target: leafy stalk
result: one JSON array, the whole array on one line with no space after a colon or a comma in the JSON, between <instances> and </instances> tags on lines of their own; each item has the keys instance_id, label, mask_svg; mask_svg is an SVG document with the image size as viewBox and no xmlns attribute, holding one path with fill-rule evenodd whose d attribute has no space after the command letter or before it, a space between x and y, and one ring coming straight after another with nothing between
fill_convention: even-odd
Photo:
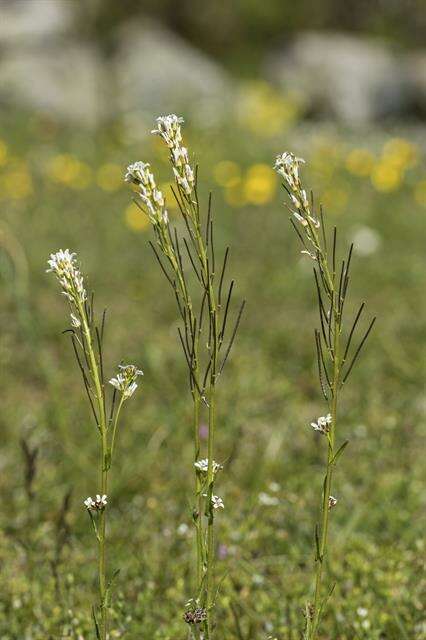
<instances>
[{"instance_id":1,"label":"leafy stalk","mask_svg":"<svg viewBox=\"0 0 426 640\"><path fill-rule=\"evenodd\" d=\"M350 364L346 367L346 362L354 334L364 307L363 302L355 318L344 347L342 334L347 332L343 322L343 311L347 295L353 246L350 247L347 258L341 262L340 274L337 270L337 228L333 229L330 256L327 247L327 234L322 206L318 215L315 211L313 196L308 200L299 175L299 168L304 161L290 153L284 153L277 157L275 168L285 181L283 185L290 198L291 222L303 247L302 253L308 256L315 263L314 272L320 321L320 329L315 329L315 337L320 385L328 407L329 413L311 424L314 430L325 436L326 454L319 523L315 527L315 572L313 601L306 605L305 640L317 640L321 618L335 585L324 594L324 565L330 549L329 540L330 514L337 501L332 495L334 466L347 446L347 440L336 449L336 441L340 392L373 326L375 319L373 319L355 351Z\"/></svg>"},{"instance_id":2,"label":"leafy stalk","mask_svg":"<svg viewBox=\"0 0 426 640\"><path fill-rule=\"evenodd\" d=\"M99 437L99 491L95 499L87 498L84 503L88 512L98 546L98 583L99 597L98 606L92 608L96 637L100 640L106 640L108 636L108 622L109 594L111 583L107 581L107 539L106 535L108 480L120 412L124 401L132 396L137 387L136 378L143 373L133 365L120 366L120 370L116 377L109 381L115 388L112 398L108 419L106 409L107 403L104 380L103 345L105 311L102 316L100 332L96 324L94 305L94 296L88 301L83 279L78 267L75 254L61 250L50 256L48 271L55 273L70 307L71 327L67 332L71 333L72 344ZM117 390L121 395L120 401L117 407L115 401Z\"/></svg>"},{"instance_id":3,"label":"leafy stalk","mask_svg":"<svg viewBox=\"0 0 426 640\"><path fill-rule=\"evenodd\" d=\"M216 589L215 574L215 511L223 506L221 499L214 495L216 476L220 466L214 461L217 401L217 384L235 338L242 311L238 315L224 357L220 360L233 289L231 285L225 307L222 309L222 292L229 251L226 250L221 268L217 278L212 199L209 195L205 220L201 215L197 181L198 170L190 164L187 150L183 145L181 128L182 118L173 115L157 118L157 128L153 132L161 137L169 149L175 184L172 188L183 222L183 232L176 228L171 228L165 200L147 163L137 162L129 166L124 179L134 186L137 196L136 202L148 216L152 224L156 241L152 246L158 262L173 292L182 324L178 331L189 375L189 382L193 405L194 471L195 475L193 517L196 533L196 578L195 593L184 616L191 628L191 637L212 640L214 633L214 610ZM202 459L202 445L199 430L202 409L207 411L209 429L207 445L207 459Z\"/></svg>"}]
</instances>

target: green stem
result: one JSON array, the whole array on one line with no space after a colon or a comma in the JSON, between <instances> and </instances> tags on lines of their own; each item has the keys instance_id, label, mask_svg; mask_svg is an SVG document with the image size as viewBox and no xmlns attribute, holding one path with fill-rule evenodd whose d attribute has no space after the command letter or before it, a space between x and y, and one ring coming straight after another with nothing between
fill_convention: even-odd
<instances>
[{"instance_id":1,"label":"green stem","mask_svg":"<svg viewBox=\"0 0 426 640\"><path fill-rule=\"evenodd\" d=\"M214 476L213 465L214 438L215 426L215 386L213 381L210 386L209 401L209 425L208 448L207 500L208 502L206 512L208 514L207 537L207 574L206 597L206 612L207 616L206 627L206 640L211 640L212 636L212 613L214 602L215 550L214 547L214 512L212 502Z\"/></svg>"},{"instance_id":2,"label":"green stem","mask_svg":"<svg viewBox=\"0 0 426 640\"><path fill-rule=\"evenodd\" d=\"M112 457L114 449L115 439L119 416L125 399L123 394L122 393L120 400L116 413L114 421L112 435L111 440L110 459L108 467L111 465Z\"/></svg>"},{"instance_id":3,"label":"green stem","mask_svg":"<svg viewBox=\"0 0 426 640\"><path fill-rule=\"evenodd\" d=\"M312 624L309 624L308 640L314 640L316 638L322 610L321 595L321 591L325 557L327 552L327 548L329 525L329 513L330 511L328 503L332 488L333 464L335 440L335 433L337 416L338 396L340 377L340 322L338 314L333 303L333 356L334 360L333 367L332 400L331 413L332 419L328 441L326 472L323 492L322 511L322 520L319 550L319 556L316 560L317 564L316 569L314 603ZM333 302L335 297L333 290Z\"/></svg>"},{"instance_id":4,"label":"green stem","mask_svg":"<svg viewBox=\"0 0 426 640\"><path fill-rule=\"evenodd\" d=\"M99 429L101 437L100 480L100 493L107 495L108 483L107 453L108 451L106 418L104 402L104 391L98 364L93 346L92 337L85 310L82 303L79 308L83 331L86 342L91 372L95 390L99 419ZM100 626L101 640L106 640L108 623L107 616L106 587L106 510L104 509L100 512L98 534L99 532L99 542L98 546L99 552L98 562L99 578L99 593L101 620Z\"/></svg>"},{"instance_id":5,"label":"green stem","mask_svg":"<svg viewBox=\"0 0 426 640\"><path fill-rule=\"evenodd\" d=\"M197 568L197 592L200 594L203 576L203 543L202 504L201 485L199 475L194 465L195 481L195 508L196 512L195 516L196 536ZM194 463L198 461L200 456L200 442L199 425L200 403L200 398L197 389L194 389L193 403L194 439Z\"/></svg>"},{"instance_id":6,"label":"green stem","mask_svg":"<svg viewBox=\"0 0 426 640\"><path fill-rule=\"evenodd\" d=\"M107 636L107 627L108 623L107 614L108 605L106 597L106 511L105 507L100 513L99 542L99 590L100 602L101 622L100 626L101 640L106 640ZM108 471L106 467L107 442L106 437L102 436L101 459L101 495L107 495L108 487Z\"/></svg>"}]
</instances>

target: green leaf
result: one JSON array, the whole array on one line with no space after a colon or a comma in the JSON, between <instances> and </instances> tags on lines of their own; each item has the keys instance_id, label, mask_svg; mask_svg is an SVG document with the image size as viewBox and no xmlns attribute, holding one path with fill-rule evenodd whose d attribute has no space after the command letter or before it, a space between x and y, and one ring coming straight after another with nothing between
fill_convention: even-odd
<instances>
[{"instance_id":1,"label":"green leaf","mask_svg":"<svg viewBox=\"0 0 426 640\"><path fill-rule=\"evenodd\" d=\"M105 592L105 596L103 604L104 608L108 606L109 597L112 586L114 581L119 574L120 573L120 569L116 569L118 570L115 570L112 576L107 585Z\"/></svg>"},{"instance_id":2,"label":"green leaf","mask_svg":"<svg viewBox=\"0 0 426 640\"><path fill-rule=\"evenodd\" d=\"M97 640L101 640L100 630L99 625L97 621L95 610L95 608L93 605L92 610L92 615L95 627L96 636Z\"/></svg>"},{"instance_id":3,"label":"green leaf","mask_svg":"<svg viewBox=\"0 0 426 640\"><path fill-rule=\"evenodd\" d=\"M346 447L349 443L349 442L347 439L341 446L336 453L333 458L331 462L331 464L335 464L338 458L343 452Z\"/></svg>"},{"instance_id":4,"label":"green leaf","mask_svg":"<svg viewBox=\"0 0 426 640\"><path fill-rule=\"evenodd\" d=\"M88 513L91 520L91 521L95 535L98 541L100 540L98 531L95 519L91 510L89 509L88 508Z\"/></svg>"},{"instance_id":5,"label":"green leaf","mask_svg":"<svg viewBox=\"0 0 426 640\"><path fill-rule=\"evenodd\" d=\"M317 522L315 525L315 535L316 555L316 561L321 560L320 548L319 535L319 527Z\"/></svg>"}]
</instances>

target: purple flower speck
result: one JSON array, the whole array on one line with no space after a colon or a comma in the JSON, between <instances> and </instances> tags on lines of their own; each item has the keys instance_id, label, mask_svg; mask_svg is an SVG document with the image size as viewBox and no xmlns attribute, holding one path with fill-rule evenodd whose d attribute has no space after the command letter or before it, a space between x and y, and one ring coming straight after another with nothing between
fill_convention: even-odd
<instances>
[{"instance_id":1,"label":"purple flower speck","mask_svg":"<svg viewBox=\"0 0 426 640\"><path fill-rule=\"evenodd\" d=\"M201 439L203 440L207 440L209 432L208 425L207 425L203 423L203 424L200 425L199 430L199 434Z\"/></svg>"}]
</instances>

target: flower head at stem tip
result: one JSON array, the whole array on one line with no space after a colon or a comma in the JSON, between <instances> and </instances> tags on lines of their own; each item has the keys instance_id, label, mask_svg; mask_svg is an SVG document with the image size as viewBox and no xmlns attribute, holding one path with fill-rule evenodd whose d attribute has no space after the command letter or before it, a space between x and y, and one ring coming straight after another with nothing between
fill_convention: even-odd
<instances>
[{"instance_id":1,"label":"flower head at stem tip","mask_svg":"<svg viewBox=\"0 0 426 640\"><path fill-rule=\"evenodd\" d=\"M104 509L108 503L106 494L101 495L97 494L94 499L88 497L84 502L84 504L88 510L96 511L100 511Z\"/></svg>"},{"instance_id":2,"label":"flower head at stem tip","mask_svg":"<svg viewBox=\"0 0 426 640\"><path fill-rule=\"evenodd\" d=\"M324 435L330 432L330 426L332 422L332 417L330 413L325 416L322 416L318 418L316 424L315 422L311 422L311 427L316 431Z\"/></svg>"},{"instance_id":3,"label":"flower head at stem tip","mask_svg":"<svg viewBox=\"0 0 426 640\"><path fill-rule=\"evenodd\" d=\"M110 379L109 383L122 393L123 399L127 399L131 397L137 389L138 385L136 381L138 377L143 375L143 371L139 370L135 365L119 365L120 372L115 377Z\"/></svg>"}]
</instances>

